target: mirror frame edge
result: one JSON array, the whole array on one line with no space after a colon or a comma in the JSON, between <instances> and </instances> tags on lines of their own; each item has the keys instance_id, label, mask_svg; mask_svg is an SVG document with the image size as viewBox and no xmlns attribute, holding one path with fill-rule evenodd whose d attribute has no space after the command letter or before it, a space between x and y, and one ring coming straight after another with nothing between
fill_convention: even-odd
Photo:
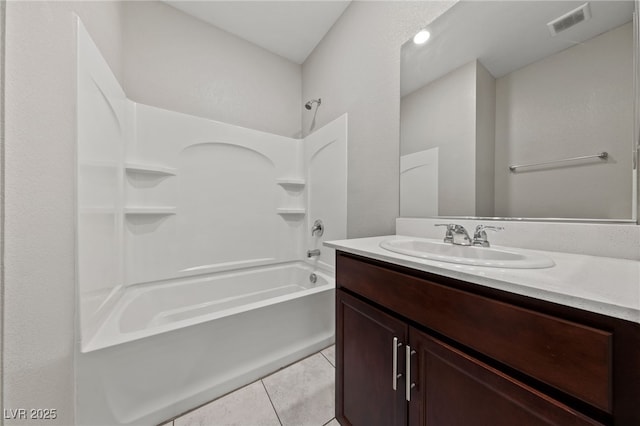
<instances>
[{"instance_id":1,"label":"mirror frame edge","mask_svg":"<svg viewBox=\"0 0 640 426\"><path fill-rule=\"evenodd\" d=\"M632 213L632 220L636 225L640 225L640 219L637 214L640 210L640 174L638 172L640 157L640 51L640 19L639 15L640 7L640 0L634 0L633 25L634 45L633 72L634 93L635 97L634 104L634 130L632 144L632 162L633 168L632 170L635 175L633 192L632 196L635 197L634 210Z\"/></svg>"}]
</instances>

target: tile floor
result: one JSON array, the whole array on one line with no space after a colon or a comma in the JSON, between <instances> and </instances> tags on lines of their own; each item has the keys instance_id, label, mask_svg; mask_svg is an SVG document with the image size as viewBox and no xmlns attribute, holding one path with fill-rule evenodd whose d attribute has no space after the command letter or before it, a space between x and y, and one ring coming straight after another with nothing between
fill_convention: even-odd
<instances>
[{"instance_id":1,"label":"tile floor","mask_svg":"<svg viewBox=\"0 0 640 426\"><path fill-rule=\"evenodd\" d=\"M335 376L335 347L331 346L275 373L233 392L164 424L161 426L320 426L340 426L335 417L335 392L334 388Z\"/></svg>"}]
</instances>

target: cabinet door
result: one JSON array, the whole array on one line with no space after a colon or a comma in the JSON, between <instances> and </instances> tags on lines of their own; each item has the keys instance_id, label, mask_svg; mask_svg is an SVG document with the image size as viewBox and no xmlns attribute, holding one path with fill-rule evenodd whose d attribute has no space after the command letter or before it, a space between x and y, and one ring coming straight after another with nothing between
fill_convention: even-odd
<instances>
[{"instance_id":1,"label":"cabinet door","mask_svg":"<svg viewBox=\"0 0 640 426\"><path fill-rule=\"evenodd\" d=\"M466 354L417 330L410 328L410 347L412 351L409 374L411 382L415 384L412 388L409 406L409 426L449 426L504 426L555 425L559 426L582 425L596 425L601 424L582 415Z\"/></svg>"},{"instance_id":2,"label":"cabinet door","mask_svg":"<svg viewBox=\"0 0 640 426\"><path fill-rule=\"evenodd\" d=\"M404 372L404 351L407 340L408 328L406 324L351 296L338 289L336 293L337 300L336 361L336 417L343 426L397 426L406 425L406 405L404 389L404 376L396 377Z\"/></svg>"}]
</instances>

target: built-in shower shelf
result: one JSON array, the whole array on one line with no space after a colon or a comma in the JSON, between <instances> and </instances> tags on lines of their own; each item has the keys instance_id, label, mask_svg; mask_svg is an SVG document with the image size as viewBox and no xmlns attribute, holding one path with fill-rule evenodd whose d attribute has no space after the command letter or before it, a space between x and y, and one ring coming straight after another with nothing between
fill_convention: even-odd
<instances>
[{"instance_id":1,"label":"built-in shower shelf","mask_svg":"<svg viewBox=\"0 0 640 426\"><path fill-rule=\"evenodd\" d=\"M176 207L125 207L124 210L125 215L172 215L176 214Z\"/></svg>"},{"instance_id":2,"label":"built-in shower shelf","mask_svg":"<svg viewBox=\"0 0 640 426\"><path fill-rule=\"evenodd\" d=\"M306 213L306 209L302 208L278 208L277 210L277 214L284 216L304 216Z\"/></svg>"},{"instance_id":3,"label":"built-in shower shelf","mask_svg":"<svg viewBox=\"0 0 640 426\"><path fill-rule=\"evenodd\" d=\"M281 179L277 179L277 184L283 187L287 188L299 189L303 189L307 182L303 179L289 178L283 178Z\"/></svg>"},{"instance_id":4,"label":"built-in shower shelf","mask_svg":"<svg viewBox=\"0 0 640 426\"><path fill-rule=\"evenodd\" d=\"M125 169L127 172L138 173L150 174L165 175L176 175L177 169L161 165L147 164L131 162L127 162L125 165Z\"/></svg>"}]
</instances>

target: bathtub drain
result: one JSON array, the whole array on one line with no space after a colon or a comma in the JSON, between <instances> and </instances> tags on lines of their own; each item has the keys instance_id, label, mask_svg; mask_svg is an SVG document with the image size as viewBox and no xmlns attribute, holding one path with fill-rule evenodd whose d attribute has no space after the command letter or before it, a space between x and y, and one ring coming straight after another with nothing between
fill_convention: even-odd
<instances>
[{"instance_id":1,"label":"bathtub drain","mask_svg":"<svg viewBox=\"0 0 640 426\"><path fill-rule=\"evenodd\" d=\"M309 277L310 282L312 283L316 283L317 281L317 275L315 273L311 273Z\"/></svg>"}]
</instances>

